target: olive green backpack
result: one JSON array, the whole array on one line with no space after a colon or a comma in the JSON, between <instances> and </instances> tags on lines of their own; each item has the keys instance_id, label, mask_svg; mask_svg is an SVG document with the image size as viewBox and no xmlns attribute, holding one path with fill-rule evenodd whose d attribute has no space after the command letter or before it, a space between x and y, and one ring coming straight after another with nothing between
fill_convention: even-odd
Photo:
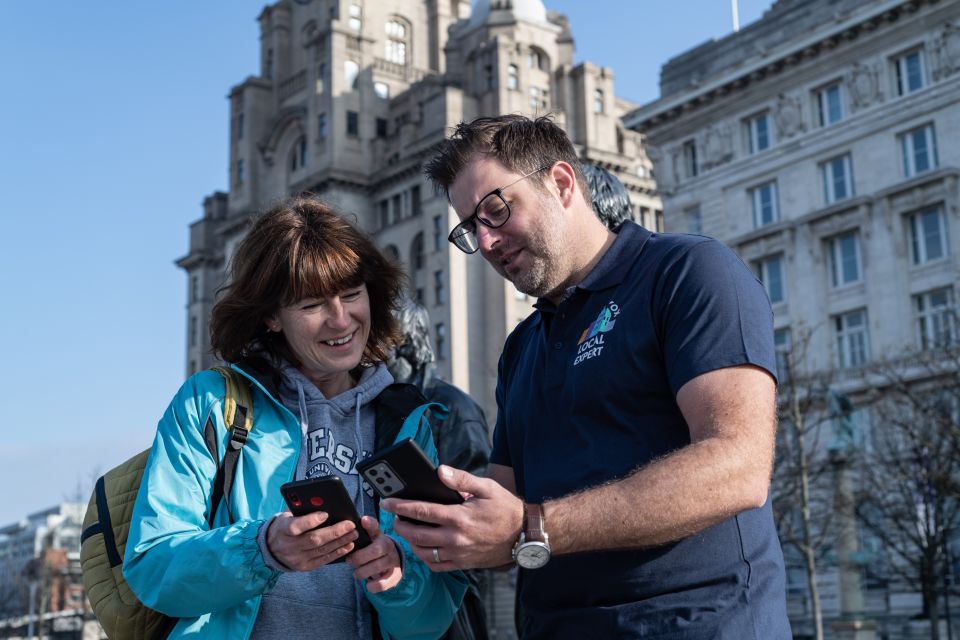
<instances>
[{"instance_id":1,"label":"olive green backpack","mask_svg":"<svg viewBox=\"0 0 960 640\"><path fill-rule=\"evenodd\" d=\"M147 449L106 473L98 479L84 518L80 556L85 590L98 621L111 640L150 640L166 638L178 620L144 606L131 591L122 574L122 565L133 508L150 451ZM239 454L253 425L253 408L248 380L236 371L222 367L213 367L225 378L226 392L223 404L223 418L231 433L228 449L222 458L214 484L208 526L212 525L222 498L228 499ZM207 446L213 458L220 459L217 450L217 437L212 419L208 418L204 435Z\"/></svg>"}]
</instances>

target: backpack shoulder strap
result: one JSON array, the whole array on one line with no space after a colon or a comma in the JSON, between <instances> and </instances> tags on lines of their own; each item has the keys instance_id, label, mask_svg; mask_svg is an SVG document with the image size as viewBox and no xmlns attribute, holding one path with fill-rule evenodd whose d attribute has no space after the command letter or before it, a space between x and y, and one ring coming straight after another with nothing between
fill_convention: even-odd
<instances>
[{"instance_id":1,"label":"backpack shoulder strap","mask_svg":"<svg viewBox=\"0 0 960 640\"><path fill-rule=\"evenodd\" d=\"M226 367L212 368L224 377L226 390L223 406L224 423L231 433L227 448L219 465L211 499L211 510L207 524L212 528L220 503L224 497L229 497L231 491L240 452L246 441L249 433L253 428L253 404L248 380L233 369ZM207 445L214 457L218 457L216 446L217 439L212 422L208 420L205 430ZM231 513L230 518L232 523L233 517Z\"/></svg>"}]
</instances>

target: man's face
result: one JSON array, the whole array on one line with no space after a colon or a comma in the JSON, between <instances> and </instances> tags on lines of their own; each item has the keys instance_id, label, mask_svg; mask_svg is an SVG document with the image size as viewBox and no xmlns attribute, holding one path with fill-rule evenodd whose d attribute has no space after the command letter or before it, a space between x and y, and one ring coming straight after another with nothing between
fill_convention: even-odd
<instances>
[{"instance_id":1,"label":"man's face","mask_svg":"<svg viewBox=\"0 0 960 640\"><path fill-rule=\"evenodd\" d=\"M449 189L450 200L461 221L471 216L483 199L484 206L494 204L494 198L483 198L498 188L510 185L502 191L502 197L510 207L510 217L503 226L493 229L478 223L476 232L480 252L501 276L512 282L519 291L538 297L550 297L562 290L563 283L570 277L568 261L564 259L563 238L567 216L552 188L553 182L549 169L518 181L523 174L512 172L495 159L478 155L461 171ZM537 185L537 179L546 182L546 192Z\"/></svg>"}]
</instances>

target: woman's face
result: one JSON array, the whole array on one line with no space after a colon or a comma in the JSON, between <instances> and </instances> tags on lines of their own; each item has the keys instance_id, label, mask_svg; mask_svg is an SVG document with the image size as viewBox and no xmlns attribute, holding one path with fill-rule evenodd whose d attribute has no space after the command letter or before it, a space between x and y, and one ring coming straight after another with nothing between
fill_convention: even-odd
<instances>
[{"instance_id":1,"label":"woman's face","mask_svg":"<svg viewBox=\"0 0 960 640\"><path fill-rule=\"evenodd\" d=\"M267 326L272 331L282 332L288 346L300 363L300 369L328 398L353 386L348 373L359 365L370 333L371 318L369 297L366 285L362 284L331 296L320 298L306 298L281 309L272 317L267 320Z\"/></svg>"}]
</instances>

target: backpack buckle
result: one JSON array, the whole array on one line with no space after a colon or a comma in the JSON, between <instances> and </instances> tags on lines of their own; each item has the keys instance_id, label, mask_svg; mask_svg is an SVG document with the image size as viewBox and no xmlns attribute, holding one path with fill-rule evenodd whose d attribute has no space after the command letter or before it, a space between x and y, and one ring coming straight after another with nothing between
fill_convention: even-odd
<instances>
[{"instance_id":1,"label":"backpack buckle","mask_svg":"<svg viewBox=\"0 0 960 640\"><path fill-rule=\"evenodd\" d=\"M248 437L248 430L239 426L234 426L231 431L231 436L229 444L231 449L239 449L243 447Z\"/></svg>"}]
</instances>

